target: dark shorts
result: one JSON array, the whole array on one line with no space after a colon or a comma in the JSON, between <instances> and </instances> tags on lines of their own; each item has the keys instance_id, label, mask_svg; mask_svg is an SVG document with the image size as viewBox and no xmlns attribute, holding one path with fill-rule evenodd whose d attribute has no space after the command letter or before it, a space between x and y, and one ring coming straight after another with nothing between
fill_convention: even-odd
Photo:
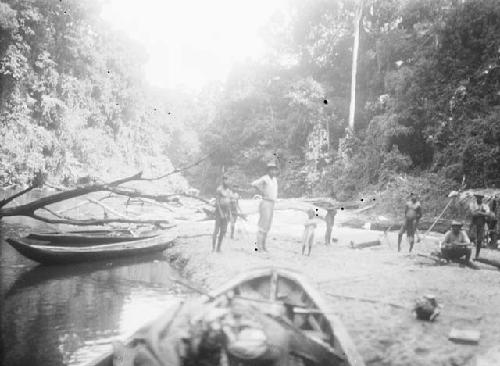
<instances>
[{"instance_id":1,"label":"dark shorts","mask_svg":"<svg viewBox=\"0 0 500 366\"><path fill-rule=\"evenodd\" d=\"M453 245L446 245L441 248L441 252L443 256L444 257L451 260L457 260L465 256L465 257L470 256L471 252L471 248L467 246Z\"/></svg>"},{"instance_id":2,"label":"dark shorts","mask_svg":"<svg viewBox=\"0 0 500 366\"><path fill-rule=\"evenodd\" d=\"M407 236L411 237L415 236L416 231L417 227L416 219L405 219L405 220L399 232L400 234L404 234L406 231Z\"/></svg>"},{"instance_id":3,"label":"dark shorts","mask_svg":"<svg viewBox=\"0 0 500 366\"><path fill-rule=\"evenodd\" d=\"M231 214L229 210L222 209L222 216L218 209L217 211L216 209L215 215L216 225L219 226L222 232L226 232L228 224L231 219Z\"/></svg>"}]
</instances>

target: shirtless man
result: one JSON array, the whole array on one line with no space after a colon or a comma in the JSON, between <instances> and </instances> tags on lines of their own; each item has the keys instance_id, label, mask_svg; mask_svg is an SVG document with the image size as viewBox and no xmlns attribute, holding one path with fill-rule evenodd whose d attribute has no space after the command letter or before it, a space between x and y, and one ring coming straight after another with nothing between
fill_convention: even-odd
<instances>
[{"instance_id":1,"label":"shirtless man","mask_svg":"<svg viewBox=\"0 0 500 366\"><path fill-rule=\"evenodd\" d=\"M401 245L402 237L405 232L409 241L410 246L408 251L411 252L414 244L415 234L417 227L419 221L422 216L421 205L416 196L412 194L410 201L407 202L405 206L405 220L398 234L398 252L401 251Z\"/></svg>"},{"instance_id":2,"label":"shirtless man","mask_svg":"<svg viewBox=\"0 0 500 366\"><path fill-rule=\"evenodd\" d=\"M332 240L331 237L332 231L334 224L334 219L337 213L337 209L336 208L333 204L329 204L327 208L326 209L327 213L324 219L325 219L326 224L325 239L325 245L330 245ZM334 241L336 240L335 238Z\"/></svg>"},{"instance_id":3,"label":"shirtless man","mask_svg":"<svg viewBox=\"0 0 500 366\"><path fill-rule=\"evenodd\" d=\"M217 188L216 195L215 223L214 231L212 237L212 251L220 252L222 242L225 235L227 231L228 224L231 219L231 212L230 205L231 197L233 193L227 184L228 180L227 176L223 176L222 180L222 184Z\"/></svg>"},{"instance_id":4,"label":"shirtless man","mask_svg":"<svg viewBox=\"0 0 500 366\"><path fill-rule=\"evenodd\" d=\"M310 208L307 212L308 217L304 225L304 230L302 244L302 255L305 255L306 249L308 250L307 255L308 257L310 255L315 238L315 230L317 226L316 213L315 209Z\"/></svg>"},{"instance_id":5,"label":"shirtless man","mask_svg":"<svg viewBox=\"0 0 500 366\"><path fill-rule=\"evenodd\" d=\"M475 260L479 257L480 250L484 240L485 231L484 227L487 219L491 217L489 206L483 202L483 195L479 194L474 194L476 200L471 203L470 208L471 213L472 217L470 229L472 241L475 243L476 247Z\"/></svg>"},{"instance_id":6,"label":"shirtless man","mask_svg":"<svg viewBox=\"0 0 500 366\"><path fill-rule=\"evenodd\" d=\"M239 194L233 191L233 192L230 199L230 209L231 213L230 224L230 238L234 240L235 224L239 216L246 220L246 216L243 214L241 209L239 205Z\"/></svg>"}]
</instances>

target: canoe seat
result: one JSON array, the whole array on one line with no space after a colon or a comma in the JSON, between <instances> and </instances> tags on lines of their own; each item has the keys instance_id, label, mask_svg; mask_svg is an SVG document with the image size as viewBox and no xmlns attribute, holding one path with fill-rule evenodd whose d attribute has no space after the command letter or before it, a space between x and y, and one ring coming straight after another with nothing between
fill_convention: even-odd
<instances>
[{"instance_id":1,"label":"canoe seat","mask_svg":"<svg viewBox=\"0 0 500 366\"><path fill-rule=\"evenodd\" d=\"M328 336L324 333L319 331L311 330L302 330L302 332L311 338L318 340L322 342L328 342L329 340Z\"/></svg>"}]
</instances>

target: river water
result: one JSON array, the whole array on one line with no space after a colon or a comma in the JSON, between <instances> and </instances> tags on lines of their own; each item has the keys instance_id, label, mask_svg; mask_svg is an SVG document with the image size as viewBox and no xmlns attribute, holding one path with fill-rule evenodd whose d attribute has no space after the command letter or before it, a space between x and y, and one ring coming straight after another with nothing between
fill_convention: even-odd
<instances>
[{"instance_id":1,"label":"river water","mask_svg":"<svg viewBox=\"0 0 500 366\"><path fill-rule=\"evenodd\" d=\"M118 336L124 338L146 322L158 316L174 300L185 295L186 290L171 280L178 276L162 255L153 258L62 266L41 266L20 255L5 242L5 238L22 236L33 230L46 230L50 227L27 218L7 219L0 226L0 314L0 364L4 366L21 366L34 365L41 366L82 365L109 348L111 340Z\"/></svg>"}]
</instances>

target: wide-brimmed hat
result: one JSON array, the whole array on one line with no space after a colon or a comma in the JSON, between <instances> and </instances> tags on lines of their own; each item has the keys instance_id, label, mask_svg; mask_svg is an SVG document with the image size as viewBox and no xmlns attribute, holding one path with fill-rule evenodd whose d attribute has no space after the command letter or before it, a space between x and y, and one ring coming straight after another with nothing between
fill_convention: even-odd
<instances>
[{"instance_id":1,"label":"wide-brimmed hat","mask_svg":"<svg viewBox=\"0 0 500 366\"><path fill-rule=\"evenodd\" d=\"M457 226L462 227L463 225L463 223L459 221L455 220L453 220L451 224L451 226Z\"/></svg>"},{"instance_id":2,"label":"wide-brimmed hat","mask_svg":"<svg viewBox=\"0 0 500 366\"><path fill-rule=\"evenodd\" d=\"M482 194L475 194L473 195L477 198L484 198L484 195Z\"/></svg>"}]
</instances>

